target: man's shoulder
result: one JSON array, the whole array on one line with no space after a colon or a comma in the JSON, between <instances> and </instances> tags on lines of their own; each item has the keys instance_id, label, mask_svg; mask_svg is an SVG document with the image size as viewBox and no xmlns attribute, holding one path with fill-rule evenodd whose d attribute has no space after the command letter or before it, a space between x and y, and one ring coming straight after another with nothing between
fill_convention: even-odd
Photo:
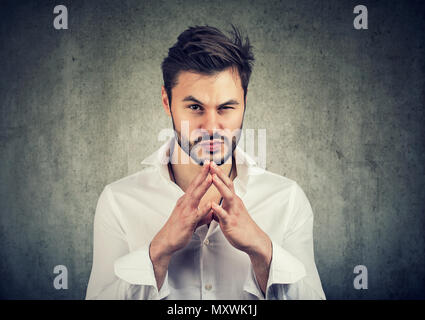
<instances>
[{"instance_id":1,"label":"man's shoulder","mask_svg":"<svg viewBox=\"0 0 425 320\"><path fill-rule=\"evenodd\" d=\"M301 203L309 203L307 196L303 189L298 182L292 179L282 175L263 169L257 174L252 174L250 180L250 184L255 185L255 190L266 190L268 195L274 194L273 195L278 194L292 199L292 202Z\"/></svg>"},{"instance_id":2,"label":"man's shoulder","mask_svg":"<svg viewBox=\"0 0 425 320\"><path fill-rule=\"evenodd\" d=\"M253 172L250 177L251 183L257 185L262 185L267 186L267 189L274 190L288 190L301 189L297 182L294 180L285 176L275 173L265 169L260 169L262 170L257 170Z\"/></svg>"},{"instance_id":3,"label":"man's shoulder","mask_svg":"<svg viewBox=\"0 0 425 320\"><path fill-rule=\"evenodd\" d=\"M146 167L132 174L123 177L119 179L109 183L105 187L105 189L109 189L113 194L126 193L130 192L133 190L140 190L143 186L152 182L156 177L155 172L155 168L151 167Z\"/></svg>"},{"instance_id":4,"label":"man's shoulder","mask_svg":"<svg viewBox=\"0 0 425 320\"><path fill-rule=\"evenodd\" d=\"M288 203L290 207L294 212L298 212L297 218L301 218L300 212L307 217L312 216L312 210L310 202L306 194L301 186L296 181L285 176L274 173L267 170L263 170L263 174L254 175L253 183L258 185L263 186L268 190L267 194L273 196L277 195L287 199L289 199ZM259 188L254 188L257 190Z\"/></svg>"}]
</instances>

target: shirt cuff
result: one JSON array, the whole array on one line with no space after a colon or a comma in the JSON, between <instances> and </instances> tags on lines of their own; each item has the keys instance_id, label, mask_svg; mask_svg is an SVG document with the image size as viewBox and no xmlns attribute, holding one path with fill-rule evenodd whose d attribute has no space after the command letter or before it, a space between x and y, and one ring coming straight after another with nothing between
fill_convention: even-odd
<instances>
[{"instance_id":1,"label":"shirt cuff","mask_svg":"<svg viewBox=\"0 0 425 320\"><path fill-rule=\"evenodd\" d=\"M269 271L269 275L266 290L266 295L265 297L256 279L255 272L251 262L249 270L243 289L248 292L256 296L261 300L281 300L285 299L285 296L280 297L275 293L279 292L283 292L283 290L273 290L273 285L278 284L289 284L294 283L306 276L306 271L303 263L282 247L272 240L272 257Z\"/></svg>"},{"instance_id":2,"label":"shirt cuff","mask_svg":"<svg viewBox=\"0 0 425 320\"><path fill-rule=\"evenodd\" d=\"M168 270L167 270L164 281L159 292L158 290L153 265L149 253L149 243L128 254L117 259L114 264L114 270L116 275L123 280L133 285L145 286L149 286L149 288L141 288L145 292L143 295L145 299L154 300L159 300L164 298L170 294L170 289L168 285Z\"/></svg>"}]
</instances>

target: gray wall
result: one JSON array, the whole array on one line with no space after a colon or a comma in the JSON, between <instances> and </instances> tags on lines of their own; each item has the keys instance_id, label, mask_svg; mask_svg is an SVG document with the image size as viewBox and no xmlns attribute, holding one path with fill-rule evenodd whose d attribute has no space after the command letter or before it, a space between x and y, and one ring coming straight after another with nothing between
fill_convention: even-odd
<instances>
[{"instance_id":1,"label":"gray wall","mask_svg":"<svg viewBox=\"0 0 425 320\"><path fill-rule=\"evenodd\" d=\"M309 198L315 213L315 258L326 295L330 299L384 299L425 298L424 239L425 175L424 92L424 7L420 2L404 1L225 1L216 2L182 1L172 5L170 1L58 1L69 9L69 30L53 29L53 2L2 1L0 17L0 202L1 222L0 245L0 298L61 299L84 299L92 260L92 224L98 196L105 185L141 169L140 161L160 146L157 136L161 129L172 127L161 108L160 95L161 78L160 63L179 33L191 25L206 24L229 30L231 21L245 29L255 48L256 62L249 91L245 128L267 128L267 169L299 182ZM353 7L361 3L369 8L369 30L353 29ZM369 290L353 289L353 267L365 264L369 273ZM69 290L55 290L53 268L61 264L67 266L69 273Z\"/></svg>"}]
</instances>

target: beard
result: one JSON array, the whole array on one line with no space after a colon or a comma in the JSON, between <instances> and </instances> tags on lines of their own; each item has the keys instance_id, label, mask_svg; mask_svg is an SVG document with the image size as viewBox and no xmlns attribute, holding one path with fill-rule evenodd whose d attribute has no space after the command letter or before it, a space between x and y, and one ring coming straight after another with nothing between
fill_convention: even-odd
<instances>
[{"instance_id":1,"label":"beard","mask_svg":"<svg viewBox=\"0 0 425 320\"><path fill-rule=\"evenodd\" d=\"M198 165L203 166L203 163L207 160L215 162L219 166L225 163L232 155L240 139L242 126L237 130L236 134L232 134L230 137L222 131L214 130L212 136L205 130L200 130L196 135L197 137L193 140L181 134L181 132L176 129L173 117L172 118L173 127L174 131L175 139L182 150ZM210 151L205 151L200 143L208 143L213 141L219 141L223 143L218 150ZM191 135L195 135L193 132Z\"/></svg>"}]
</instances>

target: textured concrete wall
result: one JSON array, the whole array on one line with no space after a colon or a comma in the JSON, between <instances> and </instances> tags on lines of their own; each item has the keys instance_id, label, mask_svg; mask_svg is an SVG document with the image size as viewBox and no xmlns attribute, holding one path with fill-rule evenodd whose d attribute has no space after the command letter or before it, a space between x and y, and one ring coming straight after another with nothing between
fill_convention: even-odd
<instances>
[{"instance_id":1,"label":"textured concrete wall","mask_svg":"<svg viewBox=\"0 0 425 320\"><path fill-rule=\"evenodd\" d=\"M315 257L325 292L329 299L425 298L424 251L425 209L424 49L424 6L418 1L361 1L369 10L369 30L353 29L353 9L358 1L178 1L136 1L55 1L68 7L69 13L69 30L53 29L53 2L2 1L0 12L0 213L0 297L5 298L84 299L92 258L92 224L97 198L105 185L141 169L140 161L161 145L157 137L160 130L172 126L161 108L160 95L161 78L160 63L179 33L191 25L206 24L228 30L230 21L245 29L255 48L256 62L249 90L245 128L267 128L267 169L298 181L310 199L315 215ZM66 265L69 272L69 290L55 290L53 268L57 265ZM369 273L369 289L355 291L353 267L365 264Z\"/></svg>"}]
</instances>

